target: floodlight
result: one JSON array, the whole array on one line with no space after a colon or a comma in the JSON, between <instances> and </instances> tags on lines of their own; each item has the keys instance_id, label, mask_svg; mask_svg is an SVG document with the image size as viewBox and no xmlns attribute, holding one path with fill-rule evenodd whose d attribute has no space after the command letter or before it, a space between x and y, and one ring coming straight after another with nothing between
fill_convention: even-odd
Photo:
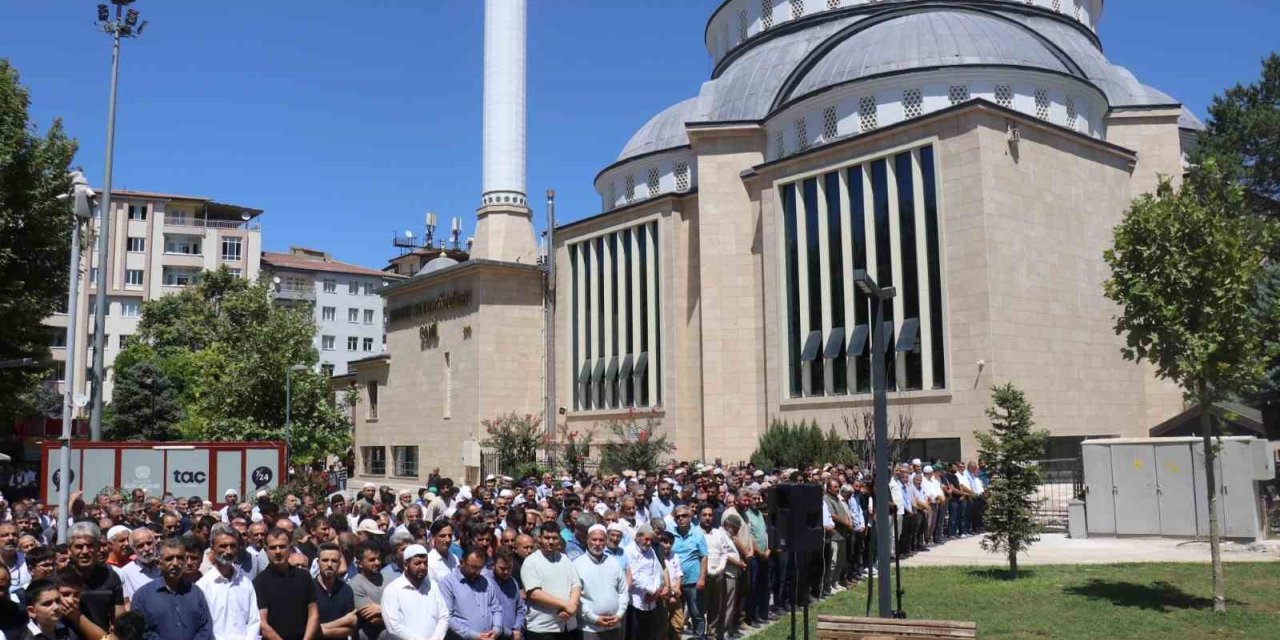
<instances>
[{"instance_id":1,"label":"floodlight","mask_svg":"<svg viewBox=\"0 0 1280 640\"><path fill-rule=\"evenodd\" d=\"M126 13L125 23L127 27L131 28L136 26L138 21L139 15L138 11L135 9L129 9Z\"/></svg>"},{"instance_id":2,"label":"floodlight","mask_svg":"<svg viewBox=\"0 0 1280 640\"><path fill-rule=\"evenodd\" d=\"M109 20L109 10L107 4L97 4L98 17L98 21L105 22Z\"/></svg>"}]
</instances>

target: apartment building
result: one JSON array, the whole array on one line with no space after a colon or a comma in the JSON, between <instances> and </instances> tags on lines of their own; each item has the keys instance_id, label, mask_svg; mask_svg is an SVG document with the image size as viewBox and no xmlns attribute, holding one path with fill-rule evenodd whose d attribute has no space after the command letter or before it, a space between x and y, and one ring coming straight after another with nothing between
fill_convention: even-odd
<instances>
[{"instance_id":1,"label":"apartment building","mask_svg":"<svg viewBox=\"0 0 1280 640\"><path fill-rule=\"evenodd\" d=\"M143 301L180 291L196 282L201 272L225 266L233 273L251 279L258 277L262 236L257 220L262 210L219 202L203 197L125 190L112 192L108 262L104 352L107 377L104 387L104 400L111 400L113 359L136 333ZM84 244L78 306L76 371L66 371L66 310L47 318L45 324L51 327L51 356L58 363L50 373L50 381L58 383L60 393L69 380L76 392L88 394L95 328L93 314L98 274L97 238L101 224L101 211L96 211Z\"/></svg>"},{"instance_id":2,"label":"apartment building","mask_svg":"<svg viewBox=\"0 0 1280 640\"><path fill-rule=\"evenodd\" d=\"M276 302L285 305L310 305L318 329L313 343L320 355L320 368L331 376L347 374L347 362L382 353L385 341L384 302L377 292L385 285L404 278L398 275L335 260L328 252L300 247L291 247L288 253L263 252L261 258L262 269L270 277Z\"/></svg>"}]
</instances>

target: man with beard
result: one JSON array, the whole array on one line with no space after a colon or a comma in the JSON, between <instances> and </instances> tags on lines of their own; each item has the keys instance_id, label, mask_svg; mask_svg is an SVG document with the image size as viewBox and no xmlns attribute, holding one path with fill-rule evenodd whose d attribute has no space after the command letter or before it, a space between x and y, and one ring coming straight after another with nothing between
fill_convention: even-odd
<instances>
[{"instance_id":1,"label":"man with beard","mask_svg":"<svg viewBox=\"0 0 1280 640\"><path fill-rule=\"evenodd\" d=\"M10 594L25 589L31 580L30 570L27 566L24 554L19 551L18 546L19 533L16 524L11 522L0 522L0 559L9 571L11 577Z\"/></svg>"},{"instance_id":2,"label":"man with beard","mask_svg":"<svg viewBox=\"0 0 1280 640\"><path fill-rule=\"evenodd\" d=\"M672 498L672 486L669 480L664 479L658 486L658 490L657 494L650 503L649 508L650 517L665 518L671 514L675 507L675 503Z\"/></svg>"},{"instance_id":3,"label":"man with beard","mask_svg":"<svg viewBox=\"0 0 1280 640\"><path fill-rule=\"evenodd\" d=\"M165 513L161 519L161 533L163 538L176 538L180 536L182 532L182 517L175 512L170 511Z\"/></svg>"},{"instance_id":4,"label":"man with beard","mask_svg":"<svg viewBox=\"0 0 1280 640\"><path fill-rule=\"evenodd\" d=\"M129 544L131 531L128 527L121 525L114 525L108 531L106 540L107 552L106 564L118 569L129 563L131 554ZM4 540L3 532L0 530L0 543Z\"/></svg>"},{"instance_id":5,"label":"man with beard","mask_svg":"<svg viewBox=\"0 0 1280 640\"><path fill-rule=\"evenodd\" d=\"M498 591L482 573L488 558L487 553L482 547L472 545L465 551L458 567L438 582L440 595L450 612L448 637L469 640L496 640L502 630L503 608L498 596Z\"/></svg>"},{"instance_id":6,"label":"man with beard","mask_svg":"<svg viewBox=\"0 0 1280 640\"><path fill-rule=\"evenodd\" d=\"M133 561L125 565L119 572L123 589L122 593L126 602L131 601L135 592L147 583L160 577L161 573L156 554L156 534L148 528L140 528L130 533L130 541L136 556Z\"/></svg>"},{"instance_id":7,"label":"man with beard","mask_svg":"<svg viewBox=\"0 0 1280 640\"><path fill-rule=\"evenodd\" d=\"M516 558L514 551L506 546L496 550L492 567L484 570L484 575L492 582L502 609L502 613L499 637L505 640L521 640L524 633L527 610L521 588L513 574Z\"/></svg>"},{"instance_id":8,"label":"man with beard","mask_svg":"<svg viewBox=\"0 0 1280 640\"><path fill-rule=\"evenodd\" d=\"M348 638L355 632L357 618L355 610L353 589L344 581L340 570L344 562L342 552L339 546L332 542L326 542L320 545L317 558L318 566L318 574L315 579L317 606L320 625L320 637L326 640L340 640Z\"/></svg>"},{"instance_id":9,"label":"man with beard","mask_svg":"<svg viewBox=\"0 0 1280 640\"><path fill-rule=\"evenodd\" d=\"M268 532L265 539L269 566L253 580L259 608L261 633L264 640L313 640L318 636L319 626L315 592L311 584L312 579L307 570L290 565L291 541L290 533L277 527Z\"/></svg>"},{"instance_id":10,"label":"man with beard","mask_svg":"<svg viewBox=\"0 0 1280 640\"><path fill-rule=\"evenodd\" d=\"M628 605L628 584L624 569L605 552L608 534L606 527L596 524L589 529L587 537L587 553L572 562L582 582L582 602L583 640L621 640L623 632L622 621ZM610 526L621 526L619 522Z\"/></svg>"},{"instance_id":11,"label":"man with beard","mask_svg":"<svg viewBox=\"0 0 1280 640\"><path fill-rule=\"evenodd\" d=\"M512 549L514 553L514 564L512 572L514 578L519 585L521 590L524 591L524 584L521 576L521 572L524 562L536 550L536 543L533 537L527 534L522 534L516 537Z\"/></svg>"},{"instance_id":12,"label":"man with beard","mask_svg":"<svg viewBox=\"0 0 1280 640\"><path fill-rule=\"evenodd\" d=\"M412 543L403 552L404 573L389 584L383 591L382 612L389 636L393 640L444 640L449 629L449 611L441 596L438 588L428 578L428 550L421 545Z\"/></svg>"},{"instance_id":13,"label":"man with beard","mask_svg":"<svg viewBox=\"0 0 1280 640\"><path fill-rule=\"evenodd\" d=\"M352 590L359 634L358 640L385 640L386 630L382 620L381 605L384 586L393 579L386 579L381 570L381 550L376 544L364 543L358 547L356 554L359 573L349 581Z\"/></svg>"},{"instance_id":14,"label":"man with beard","mask_svg":"<svg viewBox=\"0 0 1280 640\"><path fill-rule=\"evenodd\" d=\"M123 614L125 610L122 581L116 572L101 562L100 544L101 530L90 522L79 522L69 527L68 534L70 559L69 567L84 579L85 585L82 597L82 613L101 629L109 629L111 621Z\"/></svg>"},{"instance_id":15,"label":"man with beard","mask_svg":"<svg viewBox=\"0 0 1280 640\"><path fill-rule=\"evenodd\" d=\"M166 539L161 546L161 559L162 579L152 581L137 591L132 604L133 610L143 615L146 621L147 636L169 640L214 640L209 606L202 591L183 578L186 567L186 550L183 543L175 539Z\"/></svg>"},{"instance_id":16,"label":"man with beard","mask_svg":"<svg viewBox=\"0 0 1280 640\"><path fill-rule=\"evenodd\" d=\"M213 569L201 577L196 583L197 588L202 592L208 605L213 627L212 632L215 640L256 640L260 633L260 616L256 594L250 578L235 562L241 546L239 536L232 530L216 526L211 535L211 549L213 556Z\"/></svg>"}]
</instances>

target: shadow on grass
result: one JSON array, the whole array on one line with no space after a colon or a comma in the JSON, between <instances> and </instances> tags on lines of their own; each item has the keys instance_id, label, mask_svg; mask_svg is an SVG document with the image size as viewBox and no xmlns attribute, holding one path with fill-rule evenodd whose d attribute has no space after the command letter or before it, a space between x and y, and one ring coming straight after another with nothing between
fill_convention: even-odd
<instances>
[{"instance_id":1,"label":"shadow on grass","mask_svg":"<svg viewBox=\"0 0 1280 640\"><path fill-rule=\"evenodd\" d=\"M968 573L970 578L1001 581L1009 581L1015 579L1012 573L1006 568L993 568L972 569ZM1028 568L1020 568L1016 579L1020 580L1033 578L1036 574L1035 570Z\"/></svg>"},{"instance_id":2,"label":"shadow on grass","mask_svg":"<svg viewBox=\"0 0 1280 640\"><path fill-rule=\"evenodd\" d=\"M1142 584L1093 578L1083 585L1070 586L1063 589L1066 593L1085 597L1094 600L1105 600L1115 606L1130 607L1164 613L1174 609L1212 609L1213 599L1193 595L1168 582L1158 581L1151 584ZM1240 604L1235 601L1228 600L1228 604Z\"/></svg>"}]
</instances>

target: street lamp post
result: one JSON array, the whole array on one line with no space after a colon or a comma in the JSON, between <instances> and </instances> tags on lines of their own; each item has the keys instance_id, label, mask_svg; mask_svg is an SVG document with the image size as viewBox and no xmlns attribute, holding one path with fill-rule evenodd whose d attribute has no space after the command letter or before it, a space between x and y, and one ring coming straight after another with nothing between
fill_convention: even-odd
<instances>
[{"instance_id":1,"label":"street lamp post","mask_svg":"<svg viewBox=\"0 0 1280 640\"><path fill-rule=\"evenodd\" d=\"M878 583L878 611L881 618L892 618L892 605L889 581L892 543L889 507L892 503L889 493L887 398L884 357L884 350L887 346L887 336L882 336L884 323L884 304L891 301L896 294L894 287L880 287L865 270L856 270L854 274L854 280L859 289L871 300L872 306L870 361L872 380L874 424L875 466L874 471L876 544Z\"/></svg>"},{"instance_id":2,"label":"street lamp post","mask_svg":"<svg viewBox=\"0 0 1280 640\"><path fill-rule=\"evenodd\" d=\"M67 311L64 386L61 435L59 441L58 524L57 529L58 543L67 544L67 519L69 511L70 475L70 448L75 404L75 388L74 381L77 330L80 259L80 242L81 226L88 221L91 215L93 191L80 171L74 171L71 178L73 190L69 193L72 229Z\"/></svg>"},{"instance_id":3,"label":"street lamp post","mask_svg":"<svg viewBox=\"0 0 1280 640\"><path fill-rule=\"evenodd\" d=\"M99 4L97 8L98 22L103 32L111 36L113 40L104 172L104 183L100 206L100 221L97 245L98 257L94 320L94 335L92 403L90 419L90 435L92 440L100 440L103 397L105 380L104 370L106 294L110 229L111 225L111 196L114 141L120 47L121 38L138 37L147 25L146 21L138 23L139 13L130 7L125 13L124 8L135 0L110 0L115 6L115 18L111 19L107 4Z\"/></svg>"}]
</instances>

